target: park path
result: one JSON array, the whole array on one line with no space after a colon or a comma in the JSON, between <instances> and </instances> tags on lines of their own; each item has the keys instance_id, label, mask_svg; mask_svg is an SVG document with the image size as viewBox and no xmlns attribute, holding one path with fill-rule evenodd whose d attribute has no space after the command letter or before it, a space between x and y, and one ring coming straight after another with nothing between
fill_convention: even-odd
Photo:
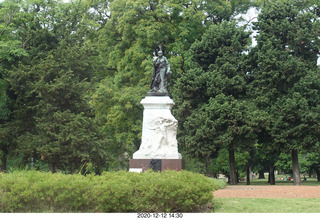
<instances>
[{"instance_id":1,"label":"park path","mask_svg":"<svg viewBox=\"0 0 320 219\"><path fill-rule=\"evenodd\" d=\"M219 198L320 198L320 186L296 186L292 185L288 186L281 185L281 186L272 185L264 186L253 186L247 185L243 186L236 185L238 186L227 186L226 188L218 190L214 192L214 197Z\"/></svg>"}]
</instances>

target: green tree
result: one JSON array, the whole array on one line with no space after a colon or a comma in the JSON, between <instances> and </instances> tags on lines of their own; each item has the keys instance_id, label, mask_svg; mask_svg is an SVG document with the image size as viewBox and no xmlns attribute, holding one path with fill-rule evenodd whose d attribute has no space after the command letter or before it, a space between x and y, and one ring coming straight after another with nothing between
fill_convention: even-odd
<instances>
[{"instance_id":1,"label":"green tree","mask_svg":"<svg viewBox=\"0 0 320 219\"><path fill-rule=\"evenodd\" d=\"M93 58L96 54L92 40L96 35L97 29L101 28L104 22L98 22L103 18L103 4L98 1L72 1L68 3L63 3L59 1L31 0L27 1L17 1L18 11L13 20L15 25L11 31L21 42L21 47L26 51L27 55L17 60L11 69L7 68L7 79L10 90L13 94L14 108L13 113L15 128L14 132L17 137L17 153L24 153L25 159L33 156L38 159L41 157L49 162L53 173L56 168L73 171L76 167L80 168L82 164L90 162L95 166L100 168L106 165L106 142L100 132L99 126L93 118L92 110L89 105L92 84L96 74L96 69L92 67L94 63Z\"/></svg>"},{"instance_id":2,"label":"green tree","mask_svg":"<svg viewBox=\"0 0 320 219\"><path fill-rule=\"evenodd\" d=\"M167 1L157 0L149 1L117 0L110 3L110 10L109 19L99 33L99 59L104 68L104 74L101 74L102 81L98 85L91 102L99 118L104 122L106 133L114 144L115 152L121 155L118 159L122 160L124 155L131 155L139 146L141 135L142 108L140 101L146 94L151 81L152 65L152 55L161 48L171 64L173 76L169 83L169 89L172 88L172 83L186 70L188 63L188 51L193 42L201 37L207 26L212 23L230 19L232 13L238 6L227 1L220 0L205 2L197 0L187 1L173 0ZM220 13L227 10L229 13ZM171 95L175 95L173 90Z\"/></svg>"},{"instance_id":3,"label":"green tree","mask_svg":"<svg viewBox=\"0 0 320 219\"><path fill-rule=\"evenodd\" d=\"M47 57L31 67L29 66L20 66L11 73L11 81L13 86L16 78L21 80L21 75L26 75L26 89L31 93L20 95L18 87L12 86L17 94L17 106L20 106L18 99L23 99L28 108L30 108L33 115L30 119L30 130L26 131L26 125L20 124L20 133L18 139L19 150L29 157L44 157L50 163L51 171L54 172L56 168L65 167L71 171L80 166L84 163L89 162L101 165L102 160L106 161L105 144L102 144L97 126L91 117L93 116L89 105L89 94L90 64L88 60L89 51L81 47L68 45L67 43L61 42L58 48L49 52ZM25 108L21 111L16 111L16 116L26 116ZM24 117L22 118L21 123L26 121ZM26 103L25 100L28 98L31 100Z\"/></svg>"},{"instance_id":4,"label":"green tree","mask_svg":"<svg viewBox=\"0 0 320 219\"><path fill-rule=\"evenodd\" d=\"M211 26L203 36L201 41L196 41L192 46L190 51L194 62L193 67L179 78L175 86L175 101L178 107L175 111L178 121L180 121L178 139L179 143L183 145L183 149L201 158L210 159L217 156L219 150L223 147L227 147L229 152L230 180L230 184L237 184L237 179L234 154L236 150L252 146L255 140L254 127L254 123L255 107L247 100L246 91L247 80L246 71L246 56L245 52L250 44L249 32L244 31L244 27L237 27L235 22L223 22L220 24Z\"/></svg>"},{"instance_id":5,"label":"green tree","mask_svg":"<svg viewBox=\"0 0 320 219\"><path fill-rule=\"evenodd\" d=\"M85 126L94 130L101 124L109 149L108 159L116 166L129 156L139 146L141 131L142 108L139 102L148 89L152 70L151 62L154 51L161 47L169 60L174 73L169 85L172 89L172 84L189 66L189 49L194 41L200 38L208 26L230 19L235 12L245 11L250 4L249 0L226 0L202 1L198 0L186 1L175 0L165 1L159 0L147 1L143 0L133 1L117 0L113 1L97 0L72 0L66 3L59 0L4 0L0 5L0 75L0 104L2 116L0 131L2 139L9 139L1 142L2 155L9 153L7 149L17 142L17 153L24 151L26 156L40 156L46 154L46 159L50 159L53 167L56 162L54 156L59 149L63 156L63 165L73 165L81 160L91 162L94 155L90 155L90 159L82 154L84 146L75 147L77 161L65 155L71 152L62 148L72 143L59 135L70 136L68 127L76 127L74 133L80 140ZM88 143L88 139L104 139L98 130L96 135L88 133L83 141ZM65 98L71 103L66 105L59 94L65 94ZM96 121L91 118L91 113L95 113ZM68 63L59 56L70 59ZM67 112L65 105L71 108ZM70 50L70 55L67 54L66 49ZM92 108L87 107L89 101ZM54 150L49 149L51 143ZM106 156L103 152L100 157ZM100 148L105 146L100 144Z\"/></svg>"},{"instance_id":6,"label":"green tree","mask_svg":"<svg viewBox=\"0 0 320 219\"><path fill-rule=\"evenodd\" d=\"M320 179L320 155L318 151L319 150L314 151L316 152L307 153L305 156L306 162L306 166L310 172L313 170L315 170L317 175L317 180L319 183ZM318 148L319 146L317 143L317 148L314 149L319 149Z\"/></svg>"},{"instance_id":7,"label":"green tree","mask_svg":"<svg viewBox=\"0 0 320 219\"><path fill-rule=\"evenodd\" d=\"M11 69L13 65L16 65L18 61L22 58L27 56L27 52L22 46L22 42L19 37L16 31L17 29L17 21L21 18L22 14L17 4L18 1L4 1L0 3L0 140L0 152L1 164L0 171L6 171L6 163L8 154L14 147L15 134L14 133L14 126L15 126L12 113L12 95L9 89L9 85L7 82L7 70Z\"/></svg>"},{"instance_id":8,"label":"green tree","mask_svg":"<svg viewBox=\"0 0 320 219\"><path fill-rule=\"evenodd\" d=\"M292 157L293 177L296 185L301 184L298 159L298 151L302 148L306 149L314 146L318 140L317 127L319 98L318 99L319 86L319 82L316 63L319 52L319 37L320 23L316 14L300 1L273 1L265 4L258 18L255 28L259 33L257 40L258 44L256 48L252 50L256 61L255 67L251 72L254 78L252 85L256 98L256 102L259 108L267 113L271 118L269 127L267 132L276 148L283 148L287 154L291 150Z\"/></svg>"},{"instance_id":9,"label":"green tree","mask_svg":"<svg viewBox=\"0 0 320 219\"><path fill-rule=\"evenodd\" d=\"M227 147L224 147L219 150L219 153L217 157L211 160L210 167L209 167L211 171L216 175L220 174L218 173L225 175L230 181L230 171L229 156L229 152ZM239 151L240 152L235 152L235 162L236 166L235 167L238 180L244 179L245 177L245 173L247 164L250 157L249 153L247 151L243 153Z\"/></svg>"},{"instance_id":10,"label":"green tree","mask_svg":"<svg viewBox=\"0 0 320 219\"><path fill-rule=\"evenodd\" d=\"M9 100L7 94L6 95L7 87L5 81L2 79L0 79L0 121L2 121L8 119L9 115L10 115L10 111L8 107L8 102Z\"/></svg>"}]
</instances>

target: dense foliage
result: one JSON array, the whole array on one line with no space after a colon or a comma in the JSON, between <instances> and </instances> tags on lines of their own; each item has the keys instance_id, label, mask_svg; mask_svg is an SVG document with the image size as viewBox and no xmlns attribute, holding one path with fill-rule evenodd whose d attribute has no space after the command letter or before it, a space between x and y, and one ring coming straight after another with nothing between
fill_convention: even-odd
<instances>
[{"instance_id":1,"label":"dense foliage","mask_svg":"<svg viewBox=\"0 0 320 219\"><path fill-rule=\"evenodd\" d=\"M0 206L1 212L196 212L210 207L213 199L213 191L223 185L216 184L211 180L202 175L185 171L178 172L172 171L166 171L162 173L156 172L136 173L121 171L104 173L100 176L89 175L85 176L81 175L66 175L58 173L54 174L35 171L23 171L6 174L0 174Z\"/></svg>"},{"instance_id":2,"label":"dense foliage","mask_svg":"<svg viewBox=\"0 0 320 219\"><path fill-rule=\"evenodd\" d=\"M320 87L319 68L317 65L317 60L320 49L320 22L315 10L314 6L308 7L298 1L289 1L283 2L278 2L270 3L268 7L263 8L254 27L259 33L257 40L257 46L252 50L253 62L253 68L251 74L254 79L251 85L251 91L255 97L257 107L268 115L267 119L268 123L264 137L268 136L272 146L271 150L274 152L275 147L278 151L292 154L293 177L296 184L301 184L299 173L298 152L302 149L307 150L315 146L319 140L319 97ZM262 145L265 139L261 139Z\"/></svg>"},{"instance_id":3,"label":"dense foliage","mask_svg":"<svg viewBox=\"0 0 320 219\"><path fill-rule=\"evenodd\" d=\"M152 57L161 47L172 66L173 76L169 81L169 90L176 104L173 113L179 122L178 138L179 150L185 159L188 168L198 172L214 175L222 173L228 176L232 184L236 184L243 172L256 171L271 171L281 166L276 164L283 154L290 154L295 182L299 183L299 156L311 153L307 158L310 171L314 170L320 173L320 162L318 158L320 103L320 83L318 59L320 52L320 38L319 1L283 0L272 1L228 0L203 1L199 0L72 0L68 1L54 0L2 0L0 6L0 171L8 170L6 163L19 160L19 165L29 165L32 157L36 169L68 172L90 172L99 174L104 171L127 169L128 160L140 146L143 109L139 101L145 96L151 81ZM247 11L251 6L260 10L256 21L241 26L237 16ZM256 39L257 44L252 44L250 27L257 32Z\"/></svg>"},{"instance_id":4,"label":"dense foliage","mask_svg":"<svg viewBox=\"0 0 320 219\"><path fill-rule=\"evenodd\" d=\"M175 88L177 90L175 99L178 106L176 113L180 122L181 137L179 142L184 140L186 150L206 159L216 157L221 148L228 147L229 152L231 180L236 180L234 150L238 147L244 147L252 145L254 137L253 131L254 125L251 117L253 113L254 108L245 97L246 89L246 81L245 52L249 45L249 37L250 33L244 31L244 28L237 28L234 22L223 22L220 24L211 26L203 36L201 41L195 42L191 48L192 58L195 62L194 67L181 76L177 81Z\"/></svg>"}]
</instances>

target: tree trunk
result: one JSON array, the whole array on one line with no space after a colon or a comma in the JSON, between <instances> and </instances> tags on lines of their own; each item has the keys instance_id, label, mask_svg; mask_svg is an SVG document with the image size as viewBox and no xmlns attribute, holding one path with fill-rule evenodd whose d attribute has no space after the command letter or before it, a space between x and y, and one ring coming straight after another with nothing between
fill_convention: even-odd
<instances>
[{"instance_id":1,"label":"tree trunk","mask_svg":"<svg viewBox=\"0 0 320 219\"><path fill-rule=\"evenodd\" d=\"M294 185L301 185L300 171L299 169L298 152L297 150L292 150L292 167L293 175Z\"/></svg>"},{"instance_id":2,"label":"tree trunk","mask_svg":"<svg viewBox=\"0 0 320 219\"><path fill-rule=\"evenodd\" d=\"M236 185L237 183L237 177L235 165L235 158L234 153L233 146L229 146L229 159L230 175L230 184L232 185Z\"/></svg>"},{"instance_id":3,"label":"tree trunk","mask_svg":"<svg viewBox=\"0 0 320 219\"><path fill-rule=\"evenodd\" d=\"M7 166L7 155L5 152L1 158L0 172L6 172Z\"/></svg>"},{"instance_id":4,"label":"tree trunk","mask_svg":"<svg viewBox=\"0 0 320 219\"><path fill-rule=\"evenodd\" d=\"M211 161L211 159L207 157L206 159L205 157L206 163L205 164L206 170L206 174L208 177L212 177L212 173L211 173L209 168Z\"/></svg>"},{"instance_id":5,"label":"tree trunk","mask_svg":"<svg viewBox=\"0 0 320 219\"><path fill-rule=\"evenodd\" d=\"M269 176L268 181L270 184L271 185L275 185L275 181L274 168L274 164L272 163L270 163L269 168Z\"/></svg>"},{"instance_id":6,"label":"tree trunk","mask_svg":"<svg viewBox=\"0 0 320 219\"><path fill-rule=\"evenodd\" d=\"M238 171L236 171L236 182L239 183L240 181L240 179Z\"/></svg>"},{"instance_id":7,"label":"tree trunk","mask_svg":"<svg viewBox=\"0 0 320 219\"><path fill-rule=\"evenodd\" d=\"M257 179L265 179L264 172L265 171L261 170L259 172L259 178Z\"/></svg>"},{"instance_id":8,"label":"tree trunk","mask_svg":"<svg viewBox=\"0 0 320 219\"><path fill-rule=\"evenodd\" d=\"M52 162L50 162L50 169L51 173L55 173L56 172L55 168L55 164Z\"/></svg>"},{"instance_id":9,"label":"tree trunk","mask_svg":"<svg viewBox=\"0 0 320 219\"><path fill-rule=\"evenodd\" d=\"M247 181L247 185L250 185L250 175L251 177L250 172L251 174L249 163L246 168L246 176L247 180L245 181Z\"/></svg>"},{"instance_id":10,"label":"tree trunk","mask_svg":"<svg viewBox=\"0 0 320 219\"><path fill-rule=\"evenodd\" d=\"M320 169L318 167L316 170L317 177L317 181L320 182Z\"/></svg>"}]
</instances>

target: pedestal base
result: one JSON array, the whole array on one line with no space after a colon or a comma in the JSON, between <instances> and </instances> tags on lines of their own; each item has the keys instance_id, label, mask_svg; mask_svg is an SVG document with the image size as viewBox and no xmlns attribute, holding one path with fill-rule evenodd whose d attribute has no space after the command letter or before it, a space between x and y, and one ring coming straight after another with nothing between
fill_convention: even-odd
<instances>
[{"instance_id":1,"label":"pedestal base","mask_svg":"<svg viewBox=\"0 0 320 219\"><path fill-rule=\"evenodd\" d=\"M184 168L184 160L182 159L131 159L129 162L130 169L129 170L129 171L136 172L142 172L146 171L150 169L153 169L157 171L173 170L180 171Z\"/></svg>"},{"instance_id":2,"label":"pedestal base","mask_svg":"<svg viewBox=\"0 0 320 219\"><path fill-rule=\"evenodd\" d=\"M139 150L134 153L132 159L180 159L182 158L180 153L178 153L178 145L176 137L177 132L178 122L171 113L171 109L174 104L173 100L168 96L147 96L140 102L144 107L143 115L142 134L141 144Z\"/></svg>"}]
</instances>

